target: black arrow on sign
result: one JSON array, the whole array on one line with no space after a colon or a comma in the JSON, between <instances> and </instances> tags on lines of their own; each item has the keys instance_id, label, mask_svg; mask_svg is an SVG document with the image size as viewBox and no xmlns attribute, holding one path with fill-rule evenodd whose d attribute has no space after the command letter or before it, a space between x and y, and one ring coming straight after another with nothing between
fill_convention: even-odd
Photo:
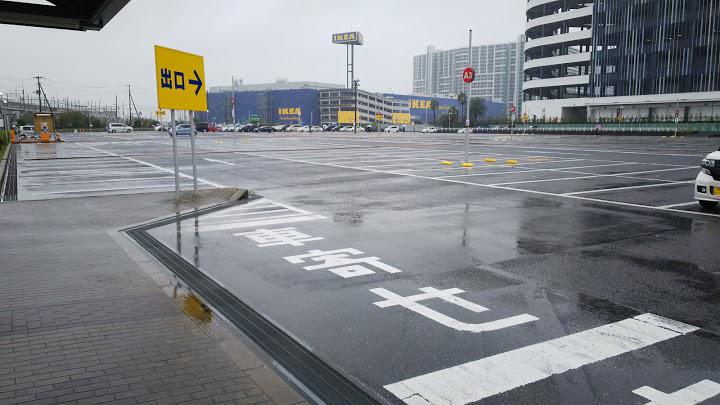
<instances>
[{"instance_id":1,"label":"black arrow on sign","mask_svg":"<svg viewBox=\"0 0 720 405\"><path fill-rule=\"evenodd\" d=\"M189 84L197 86L195 93L196 97L202 87L202 83L203 84L196 70L194 70L194 74L196 78L196 80L189 80Z\"/></svg>"}]
</instances>

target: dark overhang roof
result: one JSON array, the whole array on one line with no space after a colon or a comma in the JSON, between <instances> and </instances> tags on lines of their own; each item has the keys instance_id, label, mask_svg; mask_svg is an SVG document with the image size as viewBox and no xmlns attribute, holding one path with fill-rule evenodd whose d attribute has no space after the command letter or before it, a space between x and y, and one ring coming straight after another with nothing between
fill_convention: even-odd
<instances>
[{"instance_id":1,"label":"dark overhang roof","mask_svg":"<svg viewBox=\"0 0 720 405\"><path fill-rule=\"evenodd\" d=\"M88 30L100 30L131 0L47 0L54 5L43 5L1 0L0 5L0 24L8 24L83 31Z\"/></svg>"}]
</instances>

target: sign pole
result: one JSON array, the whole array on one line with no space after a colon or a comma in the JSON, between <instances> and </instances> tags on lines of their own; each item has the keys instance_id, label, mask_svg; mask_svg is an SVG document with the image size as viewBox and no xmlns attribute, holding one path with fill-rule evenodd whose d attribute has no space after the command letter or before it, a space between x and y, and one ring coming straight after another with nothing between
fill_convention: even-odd
<instances>
[{"instance_id":1,"label":"sign pole","mask_svg":"<svg viewBox=\"0 0 720 405\"><path fill-rule=\"evenodd\" d=\"M466 122L466 128L465 133L466 137L465 144L465 163L469 165L469 146L470 124L471 124L470 117L471 93L471 83L468 83L466 100L467 104L466 109L467 113ZM472 30L469 30L469 34L468 63L468 67L472 68Z\"/></svg>"},{"instance_id":2,"label":"sign pole","mask_svg":"<svg viewBox=\"0 0 720 405\"><path fill-rule=\"evenodd\" d=\"M180 186L179 183L179 172L177 160L177 145L176 122L176 118L175 111L173 108L171 111L171 134L173 142L173 159L175 182L175 187L176 199L179 199Z\"/></svg>"},{"instance_id":3,"label":"sign pole","mask_svg":"<svg viewBox=\"0 0 720 405\"><path fill-rule=\"evenodd\" d=\"M191 154L193 173L193 188L194 192L198 192L198 181L197 172L196 157L195 136L194 111L189 111L190 130L191 148Z\"/></svg>"},{"instance_id":4,"label":"sign pole","mask_svg":"<svg viewBox=\"0 0 720 405\"><path fill-rule=\"evenodd\" d=\"M207 100L207 92L203 89L205 78L204 60L201 56L155 45L155 74L157 82L158 109L171 109L173 147L173 160L175 179L176 198L179 199L180 189L180 175L178 167L176 111L188 111L193 171L193 180L194 192L198 191L198 182L196 158L195 139L194 111L208 111Z\"/></svg>"}]
</instances>

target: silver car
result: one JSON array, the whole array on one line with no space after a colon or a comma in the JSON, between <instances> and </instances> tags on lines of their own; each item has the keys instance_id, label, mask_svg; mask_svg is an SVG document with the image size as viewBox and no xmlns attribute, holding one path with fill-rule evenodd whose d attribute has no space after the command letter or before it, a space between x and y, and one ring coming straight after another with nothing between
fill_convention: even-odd
<instances>
[{"instance_id":1,"label":"silver car","mask_svg":"<svg viewBox=\"0 0 720 405\"><path fill-rule=\"evenodd\" d=\"M176 127L176 132L178 136L190 136L191 132L191 128L190 124L178 124ZM194 131L192 134L197 135L197 131ZM171 129L170 134L172 137L172 131Z\"/></svg>"}]
</instances>

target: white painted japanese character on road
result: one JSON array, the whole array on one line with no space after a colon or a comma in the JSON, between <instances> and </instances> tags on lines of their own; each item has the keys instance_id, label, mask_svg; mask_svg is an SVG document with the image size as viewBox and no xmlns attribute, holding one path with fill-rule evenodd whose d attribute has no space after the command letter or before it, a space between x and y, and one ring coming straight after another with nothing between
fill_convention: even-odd
<instances>
[{"instance_id":1,"label":"white painted japanese character on road","mask_svg":"<svg viewBox=\"0 0 720 405\"><path fill-rule=\"evenodd\" d=\"M475 313L489 311L489 309L455 296L466 291L456 288L441 290L431 287L420 288L423 293L411 296L404 297L382 288L370 289L371 292L386 299L386 301L375 302L374 305L383 308L398 306L405 308L455 330L477 333L494 331L535 321L539 318L526 314L478 324L470 324L462 322L434 310L419 303L421 301L437 298L451 304L456 305Z\"/></svg>"},{"instance_id":2,"label":"white painted japanese character on road","mask_svg":"<svg viewBox=\"0 0 720 405\"><path fill-rule=\"evenodd\" d=\"M293 226L289 228L273 229L258 229L252 232L236 233L232 234L235 236L244 236L258 243L257 246L262 248L267 247L288 245L297 247L302 246L307 242L322 240L325 238L321 237L313 237L297 231Z\"/></svg>"},{"instance_id":3,"label":"white painted japanese character on road","mask_svg":"<svg viewBox=\"0 0 720 405\"><path fill-rule=\"evenodd\" d=\"M720 384L710 380L704 380L673 393L668 394L647 386L639 388L632 392L650 401L647 405L691 405L698 404L714 397L720 395Z\"/></svg>"},{"instance_id":4,"label":"white painted japanese character on road","mask_svg":"<svg viewBox=\"0 0 720 405\"><path fill-rule=\"evenodd\" d=\"M379 257L373 257L355 258L349 257L365 254L357 249L348 248L328 251L316 250L311 250L306 254L284 257L285 260L291 263L296 264L304 263L309 260L315 262L324 262L320 264L302 267L306 270L310 271L326 269L344 278L349 278L373 274L376 272L360 264L366 264L389 273L398 273L402 271L381 262Z\"/></svg>"}]
</instances>

